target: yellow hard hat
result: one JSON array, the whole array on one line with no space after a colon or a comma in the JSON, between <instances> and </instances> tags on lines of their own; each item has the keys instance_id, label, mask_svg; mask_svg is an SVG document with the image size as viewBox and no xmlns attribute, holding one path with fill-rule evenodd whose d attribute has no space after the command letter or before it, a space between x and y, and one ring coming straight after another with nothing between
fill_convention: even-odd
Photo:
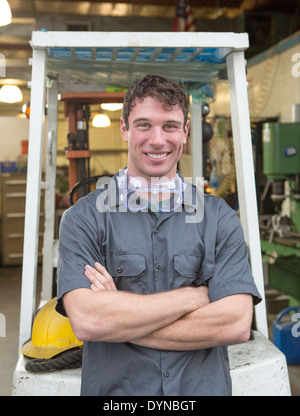
<instances>
[{"instance_id":1,"label":"yellow hard hat","mask_svg":"<svg viewBox=\"0 0 300 416\"><path fill-rule=\"evenodd\" d=\"M61 315L55 310L56 298L53 298L39 310L34 320L32 331L32 338L22 346L21 351L24 356L32 358L45 359L49 359L65 351L75 348L82 347L83 343L77 339L71 327L69 319Z\"/></svg>"}]
</instances>

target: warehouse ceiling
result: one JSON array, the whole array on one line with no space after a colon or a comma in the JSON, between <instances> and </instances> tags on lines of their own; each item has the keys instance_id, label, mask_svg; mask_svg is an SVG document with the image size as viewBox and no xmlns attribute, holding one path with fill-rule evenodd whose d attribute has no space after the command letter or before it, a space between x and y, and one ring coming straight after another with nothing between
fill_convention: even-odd
<instances>
[{"instance_id":1,"label":"warehouse ceiling","mask_svg":"<svg viewBox=\"0 0 300 416\"><path fill-rule=\"evenodd\" d=\"M161 12L165 11L168 17L174 17L176 0L114 0L109 2L98 0L92 0L88 1L82 0L65 0L61 1L45 0L10 0L9 3L13 12L17 15L21 13L28 13L34 16L36 13L65 14L91 15L98 16L134 16L157 17L162 16ZM289 7L293 8L298 0L199 0L188 0L195 18L215 18L223 15L230 18L242 13L246 10L255 10L265 8L284 13L288 12Z\"/></svg>"},{"instance_id":2,"label":"warehouse ceiling","mask_svg":"<svg viewBox=\"0 0 300 416\"><path fill-rule=\"evenodd\" d=\"M18 104L8 104L0 103L0 115L15 115L21 112L22 104L30 100L30 91L28 87L28 82L31 78L31 69L27 62L33 53L29 43L32 31L41 29L66 31L71 30L114 31L172 31L176 8L176 0L114 0L109 2L97 0L67 0L61 1L39 0L8 0L12 11L13 19L11 24L0 28L0 52L5 58L5 74L0 73L0 85L14 83L19 85L23 94L23 102ZM189 0L198 31L212 31L249 32L252 55L269 47L283 38L299 30L300 0ZM280 17L282 23L277 26Z\"/></svg>"}]
</instances>

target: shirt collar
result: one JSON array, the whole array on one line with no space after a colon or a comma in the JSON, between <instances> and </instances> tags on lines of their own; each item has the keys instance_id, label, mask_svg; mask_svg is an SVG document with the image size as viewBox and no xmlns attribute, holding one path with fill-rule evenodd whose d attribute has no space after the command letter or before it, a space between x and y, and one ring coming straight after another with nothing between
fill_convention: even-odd
<instances>
[{"instance_id":1,"label":"shirt collar","mask_svg":"<svg viewBox=\"0 0 300 416\"><path fill-rule=\"evenodd\" d=\"M178 171L177 171L184 184L183 200L182 203L188 212L194 212L200 209L202 209L204 201L204 192L189 182L184 180L181 176ZM119 170L110 180L107 185L108 206L112 208L119 206L125 206L121 199L121 194L119 186L119 182L126 173L127 167ZM175 212L180 210L178 208Z\"/></svg>"}]
</instances>

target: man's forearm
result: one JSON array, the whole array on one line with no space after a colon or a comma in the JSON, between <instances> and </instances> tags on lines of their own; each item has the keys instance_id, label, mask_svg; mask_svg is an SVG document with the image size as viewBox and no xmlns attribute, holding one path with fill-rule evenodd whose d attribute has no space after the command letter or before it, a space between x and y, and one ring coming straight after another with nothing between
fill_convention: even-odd
<instances>
[{"instance_id":1,"label":"man's forearm","mask_svg":"<svg viewBox=\"0 0 300 416\"><path fill-rule=\"evenodd\" d=\"M187 287L166 292L158 293L147 295L142 295L119 291L110 291L108 290L96 292L88 289L79 289L66 293L63 298L65 307L73 329L77 338L86 341L95 341L122 342L140 338L170 324L186 314L201 307L206 301L207 294L203 295L203 289L197 288Z\"/></svg>"},{"instance_id":2,"label":"man's forearm","mask_svg":"<svg viewBox=\"0 0 300 416\"><path fill-rule=\"evenodd\" d=\"M136 308L131 322L127 319L130 315L126 314L125 324L120 327L120 321L116 319L116 333L113 337L110 330L108 341L127 341L151 348L165 350L190 350L214 347L219 345L243 342L248 339L251 325L253 310L253 303L252 296L247 294L239 294L226 297L210 304L207 287L203 286L198 288L189 288L177 289L181 295L180 290L189 290L190 294L197 295L198 307L193 307L185 313L180 312L181 305L175 305L175 310L164 309L166 305L162 297L177 291L161 293L153 295L142 295L141 301L150 299L144 296L158 296L158 304L162 307L161 311L156 308L153 312L153 305L144 305L147 309L141 308L141 316ZM118 292L111 276L104 267L96 263L94 268L87 266L86 277L95 285L93 289L106 292ZM143 317L145 310L152 321L145 327L146 322ZM191 306L189 296L185 292L184 306ZM134 327L138 323L137 316L141 319L140 326ZM136 331L137 329L146 331L142 333ZM166 317L162 312L167 312ZM128 310L132 311L130 306ZM166 321L162 318L165 316Z\"/></svg>"},{"instance_id":3,"label":"man's forearm","mask_svg":"<svg viewBox=\"0 0 300 416\"><path fill-rule=\"evenodd\" d=\"M215 347L216 346L244 342L248 341L252 317L252 296L245 294L239 294L230 296L209 304L180 318L174 322L147 335L138 339L132 341L133 343L150 348L165 350L192 350Z\"/></svg>"}]
</instances>

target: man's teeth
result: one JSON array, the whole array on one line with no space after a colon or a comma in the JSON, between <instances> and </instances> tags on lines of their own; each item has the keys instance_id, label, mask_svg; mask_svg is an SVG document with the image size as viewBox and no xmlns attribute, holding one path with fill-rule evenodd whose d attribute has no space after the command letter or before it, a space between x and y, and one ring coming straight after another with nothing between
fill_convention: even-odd
<instances>
[{"instance_id":1,"label":"man's teeth","mask_svg":"<svg viewBox=\"0 0 300 416\"><path fill-rule=\"evenodd\" d=\"M167 154L168 153L158 154L147 153L148 156L154 158L161 158L166 156Z\"/></svg>"}]
</instances>

